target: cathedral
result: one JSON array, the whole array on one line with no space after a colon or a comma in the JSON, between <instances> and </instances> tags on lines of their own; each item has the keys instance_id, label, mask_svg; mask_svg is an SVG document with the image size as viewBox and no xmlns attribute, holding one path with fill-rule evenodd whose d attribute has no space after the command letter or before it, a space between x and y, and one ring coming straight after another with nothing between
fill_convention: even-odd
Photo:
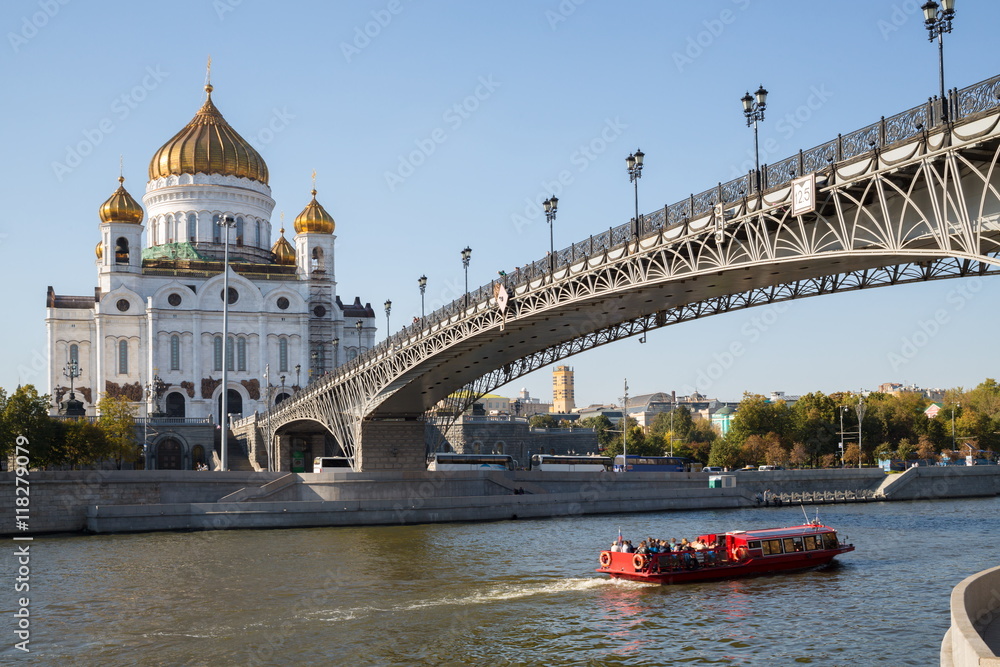
<instances>
[{"instance_id":1,"label":"cathedral","mask_svg":"<svg viewBox=\"0 0 1000 667\"><path fill-rule=\"evenodd\" d=\"M258 152L230 126L213 102L211 84L205 86L206 99L191 121L153 154L141 206L125 187L124 180L99 209L99 240L96 246L97 285L92 295L59 295L49 286L45 305L52 411L94 415L101 396L122 396L133 402L140 422L159 424L152 437L146 437L146 465L158 468L190 468L205 461L213 428L190 429L183 426L220 423L223 365L227 366L227 411L234 417L268 409L316 378L374 345L377 323L371 306L357 298L344 305L335 287L335 221L320 203L314 186L311 200L294 220L294 235L289 242L282 227L273 243L268 167ZM228 337L223 341L223 298L228 300ZM224 293L224 271L228 273L228 294Z\"/></svg>"}]
</instances>

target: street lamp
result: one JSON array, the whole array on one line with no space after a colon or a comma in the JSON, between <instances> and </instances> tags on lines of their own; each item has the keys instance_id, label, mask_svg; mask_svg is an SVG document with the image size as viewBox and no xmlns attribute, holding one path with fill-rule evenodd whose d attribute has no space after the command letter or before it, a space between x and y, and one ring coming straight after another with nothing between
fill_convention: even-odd
<instances>
[{"instance_id":1,"label":"street lamp","mask_svg":"<svg viewBox=\"0 0 1000 667\"><path fill-rule=\"evenodd\" d=\"M845 446L844 439L844 430L843 421L844 413L850 409L846 406L839 406L840 418L840 446L842 461L842 465L847 463L844 457Z\"/></svg>"},{"instance_id":2,"label":"street lamp","mask_svg":"<svg viewBox=\"0 0 1000 667\"><path fill-rule=\"evenodd\" d=\"M677 405L672 405L671 413L670 432L670 456L673 457L674 424L674 413Z\"/></svg>"},{"instance_id":3,"label":"street lamp","mask_svg":"<svg viewBox=\"0 0 1000 667\"><path fill-rule=\"evenodd\" d=\"M223 325L221 358L222 364L220 429L221 433L220 448L220 469L224 471L228 470L228 362L227 356L228 346L228 319L229 291L228 271L229 239L230 230L236 226L236 220L230 216L222 216L216 223L224 229L224 257L223 274L224 274L222 299L223 303Z\"/></svg>"},{"instance_id":4,"label":"street lamp","mask_svg":"<svg viewBox=\"0 0 1000 667\"><path fill-rule=\"evenodd\" d=\"M628 394L628 388L627 379L624 380L624 392L621 425L622 423L623 443L623 464L621 469L622 473L627 471L627 416Z\"/></svg>"},{"instance_id":5,"label":"street lamp","mask_svg":"<svg viewBox=\"0 0 1000 667\"><path fill-rule=\"evenodd\" d=\"M387 324L386 333L387 338L389 337L390 327L390 323L389 318L392 304L391 300L387 299L384 303L385 312Z\"/></svg>"},{"instance_id":6,"label":"street lamp","mask_svg":"<svg viewBox=\"0 0 1000 667\"><path fill-rule=\"evenodd\" d=\"M955 418L955 412L956 408L960 408L960 403L954 404L951 409L952 417L952 433L953 445L952 449L954 452L956 445L956 441Z\"/></svg>"},{"instance_id":7,"label":"street lamp","mask_svg":"<svg viewBox=\"0 0 1000 667\"><path fill-rule=\"evenodd\" d=\"M300 387L301 386L300 381L300 376L301 366L300 364L296 364L294 368L296 373L296 387ZM335 362L336 364L336 359Z\"/></svg>"},{"instance_id":8,"label":"street lamp","mask_svg":"<svg viewBox=\"0 0 1000 667\"><path fill-rule=\"evenodd\" d=\"M942 0L939 12L939 4L933 0L929 0L920 8L924 11L925 26L929 34L929 41L933 42L937 37L939 49L939 76L941 111L941 117L943 121L948 122L948 116L944 80L943 55L943 34L952 32L952 21L955 15L954 0Z\"/></svg>"},{"instance_id":9,"label":"street lamp","mask_svg":"<svg viewBox=\"0 0 1000 667\"><path fill-rule=\"evenodd\" d=\"M545 200L543 204L546 220L550 227L550 251L549 256L550 262L550 275L554 281L554 238L553 233L554 221L556 217L558 200L554 195L550 198Z\"/></svg>"},{"instance_id":10,"label":"street lamp","mask_svg":"<svg viewBox=\"0 0 1000 667\"><path fill-rule=\"evenodd\" d=\"M856 408L859 423L858 428L859 459L859 470L862 466L862 423L867 407L862 396L859 393L858 402Z\"/></svg>"},{"instance_id":11,"label":"street lamp","mask_svg":"<svg viewBox=\"0 0 1000 667\"><path fill-rule=\"evenodd\" d=\"M75 400L75 395L73 385L75 379L81 375L81 371L77 359L71 359L65 366L63 370L64 376L68 378L70 382L70 389L69 400L71 401Z\"/></svg>"},{"instance_id":12,"label":"street lamp","mask_svg":"<svg viewBox=\"0 0 1000 667\"><path fill-rule=\"evenodd\" d=\"M422 275L418 280L418 284L420 292L421 298L421 325L423 325L423 321L425 316L425 294L427 282L427 278L426 275Z\"/></svg>"},{"instance_id":13,"label":"street lamp","mask_svg":"<svg viewBox=\"0 0 1000 667\"><path fill-rule=\"evenodd\" d=\"M339 364L339 345L340 341L339 337L332 339L333 355L333 368L336 368Z\"/></svg>"},{"instance_id":14,"label":"street lamp","mask_svg":"<svg viewBox=\"0 0 1000 667\"><path fill-rule=\"evenodd\" d=\"M461 251L462 262L465 273L465 307L468 308L468 269L471 257L472 249L468 246Z\"/></svg>"},{"instance_id":15,"label":"street lamp","mask_svg":"<svg viewBox=\"0 0 1000 667\"><path fill-rule=\"evenodd\" d=\"M755 159L755 188L758 192L762 190L761 185L761 176L759 158L758 127L758 122L764 120L764 112L766 108L766 102L768 91L761 85L752 97L748 91L741 99L744 113L748 127L753 127L754 133Z\"/></svg>"},{"instance_id":16,"label":"street lamp","mask_svg":"<svg viewBox=\"0 0 1000 667\"><path fill-rule=\"evenodd\" d=\"M355 326L358 336L358 356L360 356L362 347L362 332L363 324L362 320L357 320Z\"/></svg>"},{"instance_id":17,"label":"street lamp","mask_svg":"<svg viewBox=\"0 0 1000 667\"><path fill-rule=\"evenodd\" d=\"M644 153L638 148L635 153L630 155L626 158L627 172L629 176L630 183L634 183L635 201L635 216L633 220L633 235L636 241L636 248L638 251L639 225L638 198L637 187L638 189L638 181L641 177L643 166Z\"/></svg>"},{"instance_id":18,"label":"street lamp","mask_svg":"<svg viewBox=\"0 0 1000 667\"><path fill-rule=\"evenodd\" d=\"M316 368L318 360L319 355L316 349L312 349L310 353L310 359L309 380L311 384L313 376L316 372Z\"/></svg>"}]
</instances>

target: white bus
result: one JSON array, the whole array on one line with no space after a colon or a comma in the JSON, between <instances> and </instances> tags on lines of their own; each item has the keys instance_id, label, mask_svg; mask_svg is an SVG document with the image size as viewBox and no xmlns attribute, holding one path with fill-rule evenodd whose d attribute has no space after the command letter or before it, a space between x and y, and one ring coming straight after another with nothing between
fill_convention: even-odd
<instances>
[{"instance_id":1,"label":"white bus","mask_svg":"<svg viewBox=\"0 0 1000 667\"><path fill-rule=\"evenodd\" d=\"M435 453L428 462L427 471L491 470L514 470L516 462L510 455L490 454L468 454L446 453Z\"/></svg>"},{"instance_id":2,"label":"white bus","mask_svg":"<svg viewBox=\"0 0 1000 667\"><path fill-rule=\"evenodd\" d=\"M315 473L339 471L351 471L352 467L350 461L347 457L314 457L313 472Z\"/></svg>"},{"instance_id":3,"label":"white bus","mask_svg":"<svg viewBox=\"0 0 1000 667\"><path fill-rule=\"evenodd\" d=\"M609 457L577 455L550 455L536 454L531 456L530 465L530 470L576 472L599 472L612 469L613 460Z\"/></svg>"}]
</instances>

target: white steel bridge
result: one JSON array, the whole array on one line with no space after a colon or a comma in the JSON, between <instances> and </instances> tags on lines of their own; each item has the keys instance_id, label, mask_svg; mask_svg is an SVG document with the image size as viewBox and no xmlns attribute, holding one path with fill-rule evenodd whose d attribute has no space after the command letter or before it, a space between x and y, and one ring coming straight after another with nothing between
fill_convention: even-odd
<instances>
[{"instance_id":1,"label":"white steel bridge","mask_svg":"<svg viewBox=\"0 0 1000 667\"><path fill-rule=\"evenodd\" d=\"M288 437L329 432L358 470L424 468L423 414L435 404L459 392L462 409L484 393L568 356L660 327L720 313L804 297L947 278L1000 273L1000 76L964 89L950 91L948 121L941 121L939 100L931 101L761 169L759 180L754 172L557 251L553 264L544 257L474 291L396 333L370 351L323 376L266 415L248 418L235 426L267 443L272 469L287 469ZM803 209L792 201L812 193L814 201ZM505 308L497 298L501 287L510 296Z\"/></svg>"}]
</instances>

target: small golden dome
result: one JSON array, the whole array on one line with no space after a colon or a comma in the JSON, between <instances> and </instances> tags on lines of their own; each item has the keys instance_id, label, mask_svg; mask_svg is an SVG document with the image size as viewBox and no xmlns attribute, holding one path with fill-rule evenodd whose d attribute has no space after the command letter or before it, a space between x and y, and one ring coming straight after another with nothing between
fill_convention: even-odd
<instances>
[{"instance_id":1,"label":"small golden dome","mask_svg":"<svg viewBox=\"0 0 1000 667\"><path fill-rule=\"evenodd\" d=\"M189 123L154 154L149 167L149 179L153 180L173 174L218 174L249 178L264 184L268 184L268 172L266 164L257 151L228 124L211 100L212 85L206 85L206 101Z\"/></svg>"},{"instance_id":2,"label":"small golden dome","mask_svg":"<svg viewBox=\"0 0 1000 667\"><path fill-rule=\"evenodd\" d=\"M285 229L281 227L279 239L274 244L271 249L276 258L276 262L280 265L296 265L296 256L295 251L291 244L284 236Z\"/></svg>"},{"instance_id":3,"label":"small golden dome","mask_svg":"<svg viewBox=\"0 0 1000 667\"><path fill-rule=\"evenodd\" d=\"M317 192L314 188L311 192L313 199L294 220L294 228L297 233L323 233L332 234L335 228L335 222L332 216L320 205L316 199Z\"/></svg>"},{"instance_id":4,"label":"small golden dome","mask_svg":"<svg viewBox=\"0 0 1000 667\"><path fill-rule=\"evenodd\" d=\"M143 209L139 204L125 189L123 185L125 178L120 176L118 180L120 184L118 188L102 205L99 210L100 219L104 223L112 222L141 224L144 217Z\"/></svg>"},{"instance_id":5,"label":"small golden dome","mask_svg":"<svg viewBox=\"0 0 1000 667\"><path fill-rule=\"evenodd\" d=\"M98 260L101 260L103 257L103 242L98 242L96 246L95 253Z\"/></svg>"}]
</instances>

